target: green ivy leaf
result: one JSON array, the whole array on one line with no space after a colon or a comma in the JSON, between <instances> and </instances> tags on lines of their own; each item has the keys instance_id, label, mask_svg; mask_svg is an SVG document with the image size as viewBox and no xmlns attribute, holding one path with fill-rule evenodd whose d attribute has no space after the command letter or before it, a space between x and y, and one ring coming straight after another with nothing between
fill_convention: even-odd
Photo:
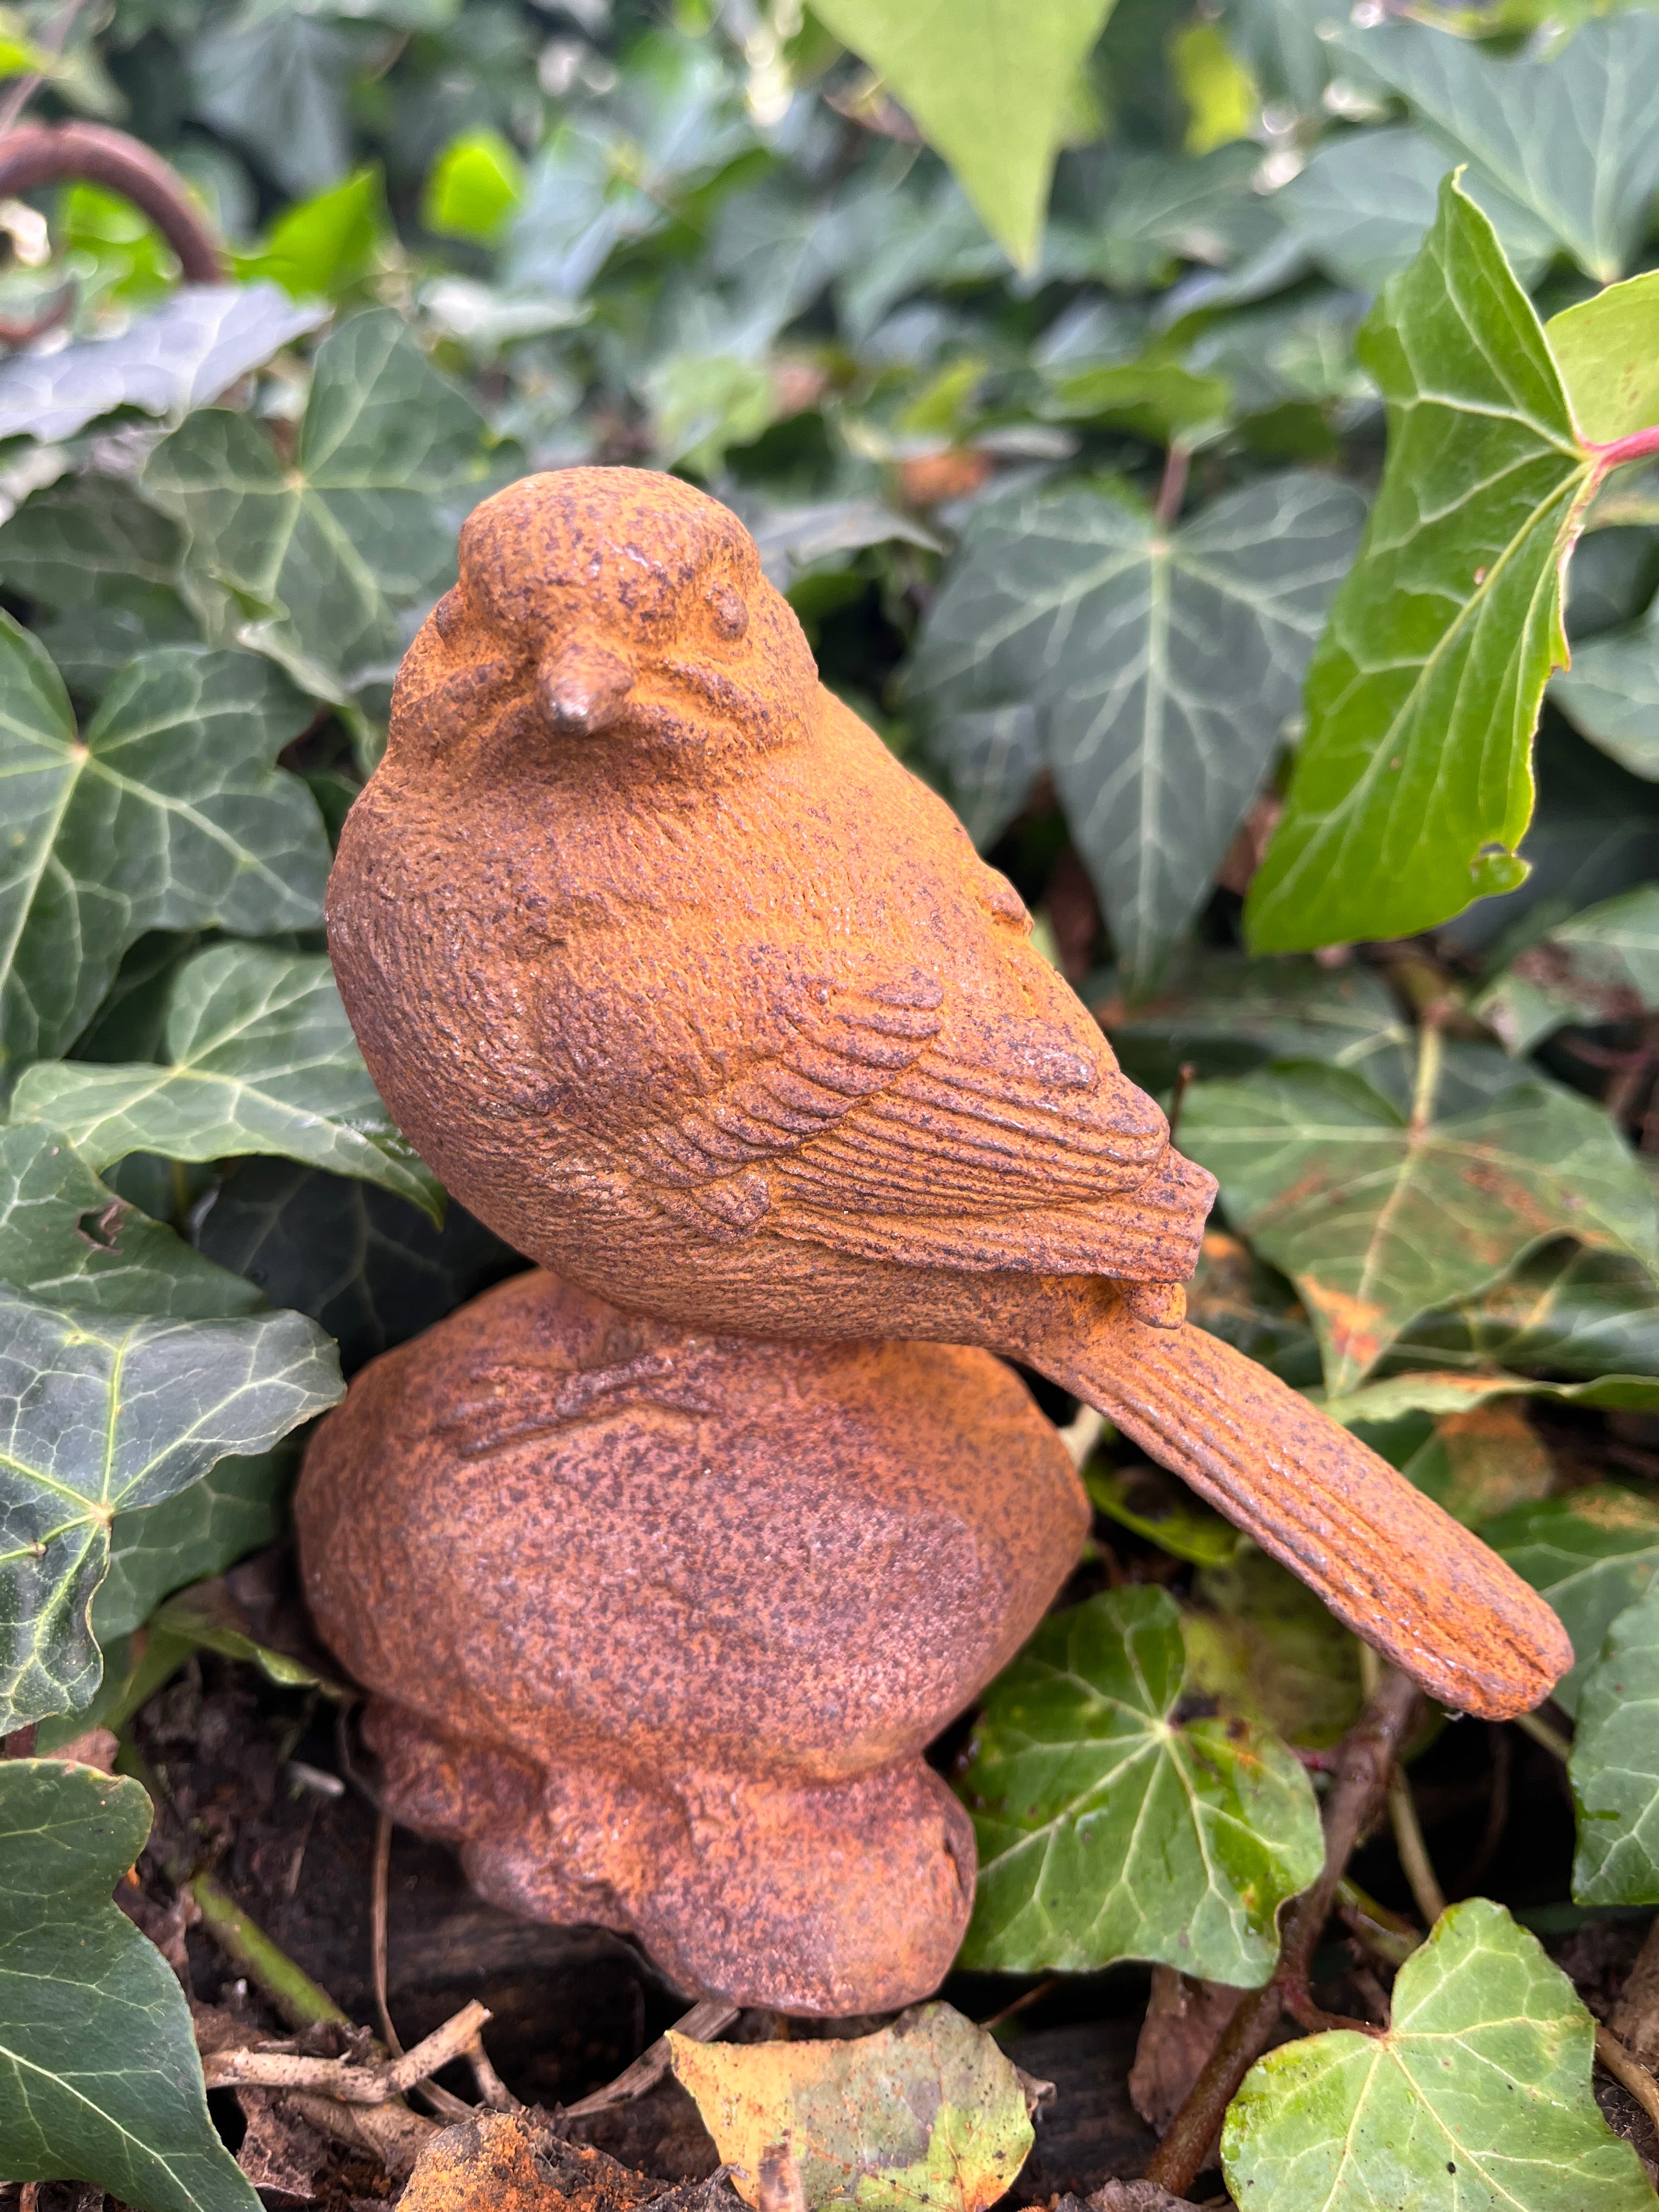
<instances>
[{"instance_id":1,"label":"green ivy leaf","mask_svg":"<svg viewBox=\"0 0 1659 2212\"><path fill-rule=\"evenodd\" d=\"M1512 1568L1546 1598L1570 1632L1576 1656L1574 1666L1551 1693L1567 1713L1576 1713L1585 1678L1615 1617L1647 1592L1659 1562L1659 1510L1637 1492L1611 1485L1594 1485L1512 1510L1483 1525L1480 1534Z\"/></svg>"},{"instance_id":2,"label":"green ivy leaf","mask_svg":"<svg viewBox=\"0 0 1659 2212\"><path fill-rule=\"evenodd\" d=\"M1494 1284L1541 1241L1569 1233L1585 1246L1628 1254L1659 1270L1659 1213L1644 1174L1601 1109L1565 1090L1529 1082L1510 1090L1484 1109L1440 1121L1408 1121L1369 1085L1349 1073L1306 1063L1283 1063L1242 1082L1194 1085L1183 1104L1182 1147L1218 1176L1229 1221L1295 1284L1320 1335L1329 1390L1343 1395L1371 1370L1418 1316Z\"/></svg>"},{"instance_id":3,"label":"green ivy leaf","mask_svg":"<svg viewBox=\"0 0 1659 2212\"><path fill-rule=\"evenodd\" d=\"M422 222L433 234L486 246L496 244L523 198L524 171L514 148L495 131L483 129L462 132L445 147L428 175L422 204Z\"/></svg>"},{"instance_id":4,"label":"green ivy leaf","mask_svg":"<svg viewBox=\"0 0 1659 2212\"><path fill-rule=\"evenodd\" d=\"M896 10L883 0L824 0L814 11L831 32L876 70L953 171L988 228L1019 265L1030 267L1036 258L1054 158L1065 131L1076 81L1111 9L1112 0L1052 0L1040 11L1015 15L1001 0L924 0Z\"/></svg>"},{"instance_id":5,"label":"green ivy leaf","mask_svg":"<svg viewBox=\"0 0 1659 2212\"><path fill-rule=\"evenodd\" d=\"M185 1489L225 1455L263 1452L298 1424L332 1405L343 1393L332 1345L315 1325L297 1314L267 1314L222 1322L154 1320L49 1309L8 1291L0 1293L0 1733L87 1703L102 1671L88 1611L108 1564L111 1522L117 1513L156 1504Z\"/></svg>"},{"instance_id":6,"label":"green ivy leaf","mask_svg":"<svg viewBox=\"0 0 1659 2212\"><path fill-rule=\"evenodd\" d=\"M296 306L273 284L186 287L115 337L82 340L51 353L18 352L0 363L0 438L26 434L42 440L64 440L118 407L135 406L152 415L178 418L206 405L285 344L325 320L325 311Z\"/></svg>"},{"instance_id":7,"label":"green ivy leaf","mask_svg":"<svg viewBox=\"0 0 1659 2212\"><path fill-rule=\"evenodd\" d=\"M257 1286L210 1260L108 1188L80 1158L63 1133L39 1121L0 1127L0 1280L43 1303L97 1311L182 1319L224 1319L258 1310L264 1302Z\"/></svg>"},{"instance_id":8,"label":"green ivy leaf","mask_svg":"<svg viewBox=\"0 0 1659 2212\"><path fill-rule=\"evenodd\" d=\"M1533 786L1528 752L1547 677L1568 657L1560 618L1560 568L1592 481L1543 332L1484 215L1450 178L1419 258L1389 285L1362 331L1358 349L1389 404L1389 440L1383 478L1359 556L1337 597L1307 678L1308 725L1282 821L1248 897L1246 926L1256 950L1303 949L1322 943L1408 935L1456 915L1474 897L1513 887L1526 872L1513 855L1532 812Z\"/></svg>"},{"instance_id":9,"label":"green ivy leaf","mask_svg":"<svg viewBox=\"0 0 1659 2212\"><path fill-rule=\"evenodd\" d=\"M1186 1695L1215 1698L1224 1713L1237 1713L1301 1747L1322 1748L1335 1744L1357 1718L1363 1701L1358 1650L1354 1640L1305 1585L1255 1546L1246 1542L1226 1565L1207 1567L1194 1579L1192 1599L1181 1611L1187 1658Z\"/></svg>"},{"instance_id":10,"label":"green ivy leaf","mask_svg":"<svg viewBox=\"0 0 1659 2212\"><path fill-rule=\"evenodd\" d=\"M1612 285L1591 299L1554 315L1544 327L1575 417L1583 437L1597 442L1610 442L1659 422L1659 352L1654 337L1659 327L1659 271L1650 271L1624 283Z\"/></svg>"},{"instance_id":11,"label":"green ivy leaf","mask_svg":"<svg viewBox=\"0 0 1659 2212\"><path fill-rule=\"evenodd\" d=\"M261 0L242 0L242 5L210 21L189 44L189 90L194 113L255 156L290 197L300 201L339 179L349 165L349 141L345 98L354 53L349 36L316 9L265 6Z\"/></svg>"},{"instance_id":12,"label":"green ivy leaf","mask_svg":"<svg viewBox=\"0 0 1659 2212\"><path fill-rule=\"evenodd\" d=\"M1088 1971L1127 1956L1163 1961L1195 1975L1249 1987L1265 1982L1277 1957L1276 1910L1315 1878L1323 1858L1319 1818L1307 1776L1284 1745L1239 1719L1174 1721L1187 1668L1179 1613L1167 1592L1129 1587L1051 1617L986 1696L959 1787L975 1820L981 1867L975 1913L959 1962L965 1967L1008 1972Z\"/></svg>"},{"instance_id":13,"label":"green ivy leaf","mask_svg":"<svg viewBox=\"0 0 1659 2212\"><path fill-rule=\"evenodd\" d=\"M177 1590L219 1574L250 1553L280 1539L289 1528L288 1500L299 1469L301 1449L291 1437L263 1454L225 1456L183 1491L159 1504L117 1513L111 1524L109 1568L92 1601L90 1619L93 1635L103 1648L150 1620L158 1604Z\"/></svg>"},{"instance_id":14,"label":"green ivy leaf","mask_svg":"<svg viewBox=\"0 0 1659 2212\"><path fill-rule=\"evenodd\" d=\"M114 977L123 952L143 932L216 927L250 935L319 926L330 856L320 815L302 781L273 767L275 753L307 725L311 709L275 669L251 656L196 647L162 648L139 657L113 683L82 734L60 678L36 639L0 614L0 772L7 780L10 833L0 884L0 1073L8 1077L26 1061L63 1051L83 1028Z\"/></svg>"},{"instance_id":15,"label":"green ivy leaf","mask_svg":"<svg viewBox=\"0 0 1659 2212\"><path fill-rule=\"evenodd\" d=\"M255 2212L260 2201L219 2139L210 2118L188 2005L172 1968L112 1900L111 1892L135 1863L150 1832L150 1802L139 1783L49 1759L0 1761L0 1853L7 1868L0 1908L0 2166L15 2180L88 2180L143 2212Z\"/></svg>"},{"instance_id":16,"label":"green ivy leaf","mask_svg":"<svg viewBox=\"0 0 1659 2212\"><path fill-rule=\"evenodd\" d=\"M296 299L337 299L362 283L373 267L377 244L388 222L380 170L368 166L324 192L283 210L263 245L255 252L237 256L237 270L243 282L267 279Z\"/></svg>"},{"instance_id":17,"label":"green ivy leaf","mask_svg":"<svg viewBox=\"0 0 1659 2212\"><path fill-rule=\"evenodd\" d=\"M390 676L408 639L400 616L436 595L452 574L459 521L490 489L485 423L471 400L428 364L414 337L392 310L371 310L346 321L318 348L311 394L291 466L283 461L265 428L249 416L216 410L197 411L151 454L142 479L143 494L185 531L183 584L211 637L270 654L317 697L339 700L375 676Z\"/></svg>"},{"instance_id":18,"label":"green ivy leaf","mask_svg":"<svg viewBox=\"0 0 1659 2212\"><path fill-rule=\"evenodd\" d=\"M1537 1397L1607 1411L1659 1412L1659 1379L1645 1376L1609 1373L1583 1382L1567 1383L1501 1372L1473 1373L1415 1369L1323 1400L1324 1410L1333 1418L1349 1426L1393 1421L1407 1413L1455 1414L1472 1411L1493 1400L1510 1396Z\"/></svg>"},{"instance_id":19,"label":"green ivy leaf","mask_svg":"<svg viewBox=\"0 0 1659 2212\"><path fill-rule=\"evenodd\" d=\"M1622 275L1641 246L1659 178L1659 21L1634 10L1587 23L1547 58L1496 58L1476 41L1410 22L1387 22L1362 30L1345 25L1334 33L1334 47L1404 99L1447 148L1447 162L1469 159L1556 240L1588 274L1605 284Z\"/></svg>"},{"instance_id":20,"label":"green ivy leaf","mask_svg":"<svg viewBox=\"0 0 1659 2212\"><path fill-rule=\"evenodd\" d=\"M1659 615L1650 612L1640 621L1595 636L1574 648L1571 668L1553 677L1549 696L1582 734L1628 772L1648 781L1659 781Z\"/></svg>"},{"instance_id":21,"label":"green ivy leaf","mask_svg":"<svg viewBox=\"0 0 1659 2212\"><path fill-rule=\"evenodd\" d=\"M1440 1367L1461 1364L1593 1378L1619 1374L1659 1376L1659 1290L1642 1264L1618 1254L1588 1251L1575 1243L1557 1243L1533 1255L1501 1283L1476 1297L1415 1322L1396 1345L1397 1355Z\"/></svg>"},{"instance_id":22,"label":"green ivy leaf","mask_svg":"<svg viewBox=\"0 0 1659 2212\"><path fill-rule=\"evenodd\" d=\"M1478 1000L1474 1010L1516 1055L1525 1054L1564 1024L1606 1024L1631 1019L1659 1006L1659 885L1648 884L1585 910L1547 932L1518 954Z\"/></svg>"},{"instance_id":23,"label":"green ivy leaf","mask_svg":"<svg viewBox=\"0 0 1659 2212\"><path fill-rule=\"evenodd\" d=\"M1241 2204L1319 2206L1321 2212L1371 2212L1384 2203L1425 2212L1651 2212L1654 2194L1633 2148L1612 2134L1590 2090L1595 2024L1565 1977L1501 1906L1477 1898L1451 1907L1400 1970L1393 1990L1391 2029L1373 2037L1342 2029L1285 2045L1255 2064L1229 2111L1222 2136L1222 2164L1230 2191Z\"/></svg>"},{"instance_id":24,"label":"green ivy leaf","mask_svg":"<svg viewBox=\"0 0 1659 2212\"><path fill-rule=\"evenodd\" d=\"M1203 1566L1219 1566L1231 1560L1245 1540L1230 1522L1202 1504L1177 1479L1147 1463L1127 1470L1114 1468L1096 1461L1082 1470L1082 1480L1091 1504L1109 1519L1146 1538L1172 1556Z\"/></svg>"},{"instance_id":25,"label":"green ivy leaf","mask_svg":"<svg viewBox=\"0 0 1659 2212\"><path fill-rule=\"evenodd\" d=\"M327 957L226 944L198 953L181 966L172 982L165 1036L167 1063L106 1066L76 1061L39 1064L25 1074L13 1101L17 1121L46 1121L64 1129L86 1161L100 1169L137 1151L185 1162L269 1153L365 1179L421 1206L437 1221L441 1218L441 1192L398 1133L375 1093L338 996Z\"/></svg>"},{"instance_id":26,"label":"green ivy leaf","mask_svg":"<svg viewBox=\"0 0 1659 2212\"><path fill-rule=\"evenodd\" d=\"M173 586L181 544L177 529L121 483L94 475L65 477L29 499L0 529L0 581L52 612L36 623L37 634L72 690L95 697L124 663L150 647L197 642L199 629Z\"/></svg>"},{"instance_id":27,"label":"green ivy leaf","mask_svg":"<svg viewBox=\"0 0 1659 2212\"><path fill-rule=\"evenodd\" d=\"M1569 1773L1577 1810L1577 1844L1572 1872L1572 1896L1583 1906L1659 1905L1659 1730L1656 1730L1656 1708L1659 1706L1659 1589L1652 1589L1613 1620L1601 1653L1583 1677Z\"/></svg>"},{"instance_id":28,"label":"green ivy leaf","mask_svg":"<svg viewBox=\"0 0 1659 2212\"><path fill-rule=\"evenodd\" d=\"M929 612L909 678L908 692L959 788L986 775L972 751L988 710L1033 711L1036 738L1025 757L1024 785L1001 779L1002 818L1017 811L1046 757L1077 842L1101 893L1116 949L1136 989L1147 988L1170 941L1205 901L1214 871L1273 761L1327 603L1354 550L1363 508L1357 492L1329 480L1292 472L1226 495L1179 527L1167 528L1127 492L1102 484L1046 488L988 503L975 514L960 557ZM988 838L1003 823L982 817L975 826Z\"/></svg>"},{"instance_id":29,"label":"green ivy leaf","mask_svg":"<svg viewBox=\"0 0 1659 2212\"><path fill-rule=\"evenodd\" d=\"M1402 127L1350 134L1318 148L1304 170L1277 193L1273 204L1322 267L1338 283L1371 293L1411 264L1434 220L1449 161L1443 147L1422 130ZM1463 177L1463 189L1490 218L1512 269L1523 284L1536 281L1559 249L1550 228L1477 168Z\"/></svg>"},{"instance_id":30,"label":"green ivy leaf","mask_svg":"<svg viewBox=\"0 0 1659 2212\"><path fill-rule=\"evenodd\" d=\"M449 1202L439 1229L417 1207L370 1185L271 1158L239 1162L222 1181L193 1231L202 1254L257 1287L273 1305L297 1309L319 1322L338 1343L343 1372L349 1376L369 1359L422 1332L498 1279L524 1266L520 1258L459 1205Z\"/></svg>"}]
</instances>

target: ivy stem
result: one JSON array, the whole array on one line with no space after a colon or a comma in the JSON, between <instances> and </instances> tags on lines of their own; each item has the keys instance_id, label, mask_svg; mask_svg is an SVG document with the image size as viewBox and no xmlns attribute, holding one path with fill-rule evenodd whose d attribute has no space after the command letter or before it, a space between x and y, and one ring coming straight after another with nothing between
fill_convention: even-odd
<instances>
[{"instance_id":1,"label":"ivy stem","mask_svg":"<svg viewBox=\"0 0 1659 2212\"><path fill-rule=\"evenodd\" d=\"M1413 1139L1422 1138L1431 1122L1443 1060L1443 1026L1451 1008L1448 1001L1442 998L1427 1006L1422 1014L1419 1034L1419 1055L1409 1118L1409 1134Z\"/></svg>"},{"instance_id":2,"label":"ivy stem","mask_svg":"<svg viewBox=\"0 0 1659 2212\"><path fill-rule=\"evenodd\" d=\"M1285 2004L1286 1990L1304 1991L1314 1952L1329 1915L1349 1859L1382 1806L1400 1747L1408 1732L1418 1703L1417 1686L1391 1668L1383 1671L1359 1718L1340 1745L1334 1778L1322 1810L1326 1849L1324 1868L1313 1887L1286 1905L1281 1919L1281 1949L1278 1970L1264 1989L1243 1994L1226 2028L1146 2170L1146 2178L1176 2197L1184 2196L1206 2165L1218 2129L1248 2070L1267 2047Z\"/></svg>"},{"instance_id":3,"label":"ivy stem","mask_svg":"<svg viewBox=\"0 0 1659 2212\"><path fill-rule=\"evenodd\" d=\"M1659 454L1659 424L1604 443L1587 441L1585 449L1594 457L1595 474L1598 479L1617 466Z\"/></svg>"},{"instance_id":4,"label":"ivy stem","mask_svg":"<svg viewBox=\"0 0 1659 2212\"><path fill-rule=\"evenodd\" d=\"M1573 1748L1573 1741L1535 1712L1525 1712L1514 1717L1516 1725L1538 1742L1565 1765L1570 1760Z\"/></svg>"},{"instance_id":5,"label":"ivy stem","mask_svg":"<svg viewBox=\"0 0 1659 2212\"><path fill-rule=\"evenodd\" d=\"M1176 441L1167 449L1164 468L1154 508L1155 517L1159 525L1166 528L1172 527L1178 519L1187 485L1191 455L1189 447Z\"/></svg>"}]
</instances>

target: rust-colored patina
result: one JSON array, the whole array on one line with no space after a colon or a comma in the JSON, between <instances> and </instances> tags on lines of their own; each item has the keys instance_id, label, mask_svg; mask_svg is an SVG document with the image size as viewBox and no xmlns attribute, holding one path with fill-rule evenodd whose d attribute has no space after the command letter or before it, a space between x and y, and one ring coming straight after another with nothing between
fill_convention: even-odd
<instances>
[{"instance_id":1,"label":"rust-colored patina","mask_svg":"<svg viewBox=\"0 0 1659 2212\"><path fill-rule=\"evenodd\" d=\"M968 1817L921 1753L1030 1636L1078 1556L1089 1513L1068 1456L1018 1377L984 1352L932 1344L766 1342L696 1336L626 1315L538 1270L504 1284L362 1372L310 1446L296 1507L307 1590L318 1626L338 1657L374 1693L367 1729L386 1763L387 1805L409 1825L456 1841L477 1888L512 1910L632 1931L688 1990L793 2012L886 2011L932 1992L959 1945L972 1899L975 1853Z\"/></svg>"},{"instance_id":2,"label":"rust-colored patina","mask_svg":"<svg viewBox=\"0 0 1659 2212\"><path fill-rule=\"evenodd\" d=\"M386 757L348 817L330 894L331 937L343 994L377 1084L404 1130L465 1204L521 1249L620 1306L705 1330L813 1338L896 1335L987 1346L1036 1366L1097 1407L1304 1577L1350 1626L1448 1703L1495 1717L1536 1705L1572 1656L1556 1616L1492 1554L1358 1442L1250 1361L1181 1320L1213 1180L1176 1152L1158 1107L1125 1079L1089 1013L1029 942L1030 921L1009 884L981 863L950 812L817 678L804 636L736 517L688 485L647 471L576 468L525 479L482 505L462 532L460 573L402 665Z\"/></svg>"}]
</instances>

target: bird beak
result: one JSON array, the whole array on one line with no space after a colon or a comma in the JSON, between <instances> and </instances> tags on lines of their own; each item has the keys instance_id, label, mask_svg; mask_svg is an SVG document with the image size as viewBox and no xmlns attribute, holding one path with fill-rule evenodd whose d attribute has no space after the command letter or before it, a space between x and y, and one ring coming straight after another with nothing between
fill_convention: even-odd
<instances>
[{"instance_id":1,"label":"bird beak","mask_svg":"<svg viewBox=\"0 0 1659 2212\"><path fill-rule=\"evenodd\" d=\"M561 733L588 736L599 734L614 725L632 691L635 674L627 662L604 647L578 639L556 645L541 663L538 673L539 690L552 727Z\"/></svg>"}]
</instances>

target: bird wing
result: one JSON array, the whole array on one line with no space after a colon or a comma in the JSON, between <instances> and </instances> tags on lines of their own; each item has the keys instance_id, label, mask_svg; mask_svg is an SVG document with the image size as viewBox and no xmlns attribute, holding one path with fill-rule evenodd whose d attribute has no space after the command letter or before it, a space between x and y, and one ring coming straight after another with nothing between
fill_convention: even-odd
<instances>
[{"instance_id":1,"label":"bird wing","mask_svg":"<svg viewBox=\"0 0 1659 2212\"><path fill-rule=\"evenodd\" d=\"M779 1003L781 1048L689 1110L629 1133L622 1144L629 1166L667 1211L686 1212L710 1234L741 1237L766 1219L776 1230L792 1203L817 1214L962 1220L1089 1203L1136 1188L1156 1170L1167 1148L1167 1129L1156 1107L1116 1072L1104 1047L1091 1056L1059 1024L1037 1019L951 1018L942 986L920 969L798 987Z\"/></svg>"}]
</instances>

